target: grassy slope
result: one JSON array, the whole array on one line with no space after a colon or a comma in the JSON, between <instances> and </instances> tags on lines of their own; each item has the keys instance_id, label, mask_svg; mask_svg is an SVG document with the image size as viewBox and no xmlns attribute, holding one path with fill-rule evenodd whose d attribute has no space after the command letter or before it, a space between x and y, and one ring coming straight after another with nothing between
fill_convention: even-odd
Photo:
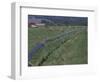
<instances>
[{"instance_id":1,"label":"grassy slope","mask_svg":"<svg viewBox=\"0 0 100 82\"><path fill-rule=\"evenodd\" d=\"M88 32L84 31L80 33L74 36L74 37L67 41L57 49L51 53L50 53L49 57L44 60L41 64L42 65L51 65L66 64L86 64L87 62L87 33ZM39 29L35 28L36 29L30 28L29 31L29 50L31 50L33 46L35 46L36 43L41 41L44 38L48 36L49 37L51 37L60 33L61 32L63 31L61 30L55 30L45 29L37 28ZM48 53L48 49L49 51L51 47L52 50L53 46L51 45L50 47L50 45L46 47L41 51L41 49L33 58L31 62L34 65L38 65L42 60L42 59L46 57ZM64 29L66 30L65 27ZM56 45L55 43L54 45Z\"/></svg>"}]
</instances>

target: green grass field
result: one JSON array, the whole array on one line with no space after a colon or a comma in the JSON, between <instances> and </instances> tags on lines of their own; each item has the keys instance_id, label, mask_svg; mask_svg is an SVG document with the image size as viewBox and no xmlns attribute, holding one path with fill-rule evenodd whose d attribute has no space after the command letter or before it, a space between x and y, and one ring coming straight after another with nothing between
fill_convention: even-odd
<instances>
[{"instance_id":1,"label":"green grass field","mask_svg":"<svg viewBox=\"0 0 100 82\"><path fill-rule=\"evenodd\" d=\"M32 50L36 45L36 44L40 43L44 41L44 39L47 39L54 38L59 35L67 32L72 32L67 34L66 34L58 39L54 39L53 41L48 41L50 42L45 43L44 47L40 49L34 54L33 53L32 59L28 61L28 64L32 66L39 66L56 65L63 65L80 64L87 64L88 62L87 45L87 27L85 26L52 26L48 27L44 27L32 28L28 28L28 52L31 52Z\"/></svg>"}]
</instances>

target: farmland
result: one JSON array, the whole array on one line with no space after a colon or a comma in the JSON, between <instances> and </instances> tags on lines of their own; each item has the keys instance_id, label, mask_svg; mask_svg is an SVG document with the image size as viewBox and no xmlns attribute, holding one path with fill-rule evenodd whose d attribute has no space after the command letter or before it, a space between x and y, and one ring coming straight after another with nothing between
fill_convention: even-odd
<instances>
[{"instance_id":1,"label":"farmland","mask_svg":"<svg viewBox=\"0 0 100 82\"><path fill-rule=\"evenodd\" d=\"M39 66L56 65L66 65L71 64L69 65L74 64L86 64L88 63L87 48L87 26L71 26L63 25L57 26L59 25L55 26L42 27L34 28L28 28L28 65L31 66Z\"/></svg>"}]
</instances>

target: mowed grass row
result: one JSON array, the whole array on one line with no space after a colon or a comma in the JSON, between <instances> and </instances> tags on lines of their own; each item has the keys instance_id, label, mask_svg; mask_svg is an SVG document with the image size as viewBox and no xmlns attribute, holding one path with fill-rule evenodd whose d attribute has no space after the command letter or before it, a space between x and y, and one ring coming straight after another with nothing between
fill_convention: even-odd
<instances>
[{"instance_id":1,"label":"mowed grass row","mask_svg":"<svg viewBox=\"0 0 100 82\"><path fill-rule=\"evenodd\" d=\"M88 62L87 47L87 33L84 29L84 31L80 32L75 35L75 37L71 38L68 40L56 50L47 58L49 59L46 59L46 61L42 63L43 66L48 65L62 65L71 64L69 65L74 64L87 64Z\"/></svg>"},{"instance_id":2,"label":"mowed grass row","mask_svg":"<svg viewBox=\"0 0 100 82\"><path fill-rule=\"evenodd\" d=\"M86 52L86 55L84 55L85 57L84 57L80 59L81 61L78 60L76 60L80 58L76 58L76 56L74 56L75 53L74 53L74 50L73 47L75 47L75 49L78 49L76 47L78 47L79 48L80 46L78 46L77 42L80 44L83 44L83 43L79 43L78 41L76 42L76 43L75 42L73 44L72 43L68 43L68 42L71 42L71 40L74 41L74 39L76 37L75 35L74 36L72 35L73 37L72 38L66 38L68 41L67 41L62 44L62 43L60 43L60 41L57 42L51 42L51 43L45 45L45 48L39 50L38 53L36 53L36 55L33 56L33 59L31 61L29 61L30 64L34 66L37 66L37 65L59 65L59 64L74 64L75 63L75 64L79 64L80 63L81 64L87 63L87 51L83 51L82 49L80 52L83 51L83 52ZM73 30L73 29L80 28L80 27L77 27L75 28L75 27L72 28L72 27L70 27L70 30ZM68 50L69 52L64 52L63 49L66 51ZM68 56L68 54L71 54L70 57L67 57ZM58 46L58 48L57 49L55 49L56 46ZM69 51L72 46L72 49L71 49L72 51ZM58 46L58 44L61 44L61 46ZM86 49L88 47L84 48L84 47L81 48ZM83 63L83 60L81 60L81 59L85 59ZM81 38L83 37L79 34ZM63 31L59 31L59 32L63 32ZM85 39L83 41L85 40L85 41L88 41ZM69 29L65 30L68 31ZM75 46L74 44L76 44L76 47ZM66 45L67 47L63 46ZM57 32L53 30L54 32ZM72 45L69 45L69 44L72 44ZM76 52L79 52L76 50ZM86 30L85 31L87 33ZM49 55L48 57L47 55ZM82 57L81 55L80 57ZM77 61L76 63L75 61ZM87 34L86 34L87 37ZM53 48L54 48L54 51ZM71 52L69 53L69 52ZM73 55L72 54L73 53ZM71 57L73 57L71 58ZM42 31L43 32L43 31ZM52 31L51 31L52 32ZM57 31L58 32L58 31ZM56 34L55 34L56 35ZM85 37L86 38L86 37ZM69 40L68 39L69 39ZM81 39L82 40L82 39ZM79 40L80 41L80 40ZM69 46L69 47L68 47ZM53 51L52 50L53 50ZM49 52L49 53L48 53ZM77 54L77 53L76 53ZM84 54L84 53L83 54ZM74 58L75 57L75 58ZM76 59L75 59L76 58ZM74 59L74 60L73 60ZM66 61L67 60L67 61Z\"/></svg>"}]
</instances>

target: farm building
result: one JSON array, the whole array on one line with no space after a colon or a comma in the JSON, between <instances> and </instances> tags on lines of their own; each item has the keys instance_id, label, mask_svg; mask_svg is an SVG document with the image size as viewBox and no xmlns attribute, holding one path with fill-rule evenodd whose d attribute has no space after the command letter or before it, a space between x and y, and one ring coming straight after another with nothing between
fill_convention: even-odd
<instances>
[{"instance_id":1,"label":"farm building","mask_svg":"<svg viewBox=\"0 0 100 82\"><path fill-rule=\"evenodd\" d=\"M44 27L46 25L43 23L37 23L31 22L33 23L29 23L28 26L29 27L35 28L40 27Z\"/></svg>"},{"instance_id":2,"label":"farm building","mask_svg":"<svg viewBox=\"0 0 100 82\"><path fill-rule=\"evenodd\" d=\"M45 24L44 22L43 24L41 19L34 18L36 17L31 17L28 21L28 27L33 27L34 28L41 27L45 26Z\"/></svg>"}]
</instances>

